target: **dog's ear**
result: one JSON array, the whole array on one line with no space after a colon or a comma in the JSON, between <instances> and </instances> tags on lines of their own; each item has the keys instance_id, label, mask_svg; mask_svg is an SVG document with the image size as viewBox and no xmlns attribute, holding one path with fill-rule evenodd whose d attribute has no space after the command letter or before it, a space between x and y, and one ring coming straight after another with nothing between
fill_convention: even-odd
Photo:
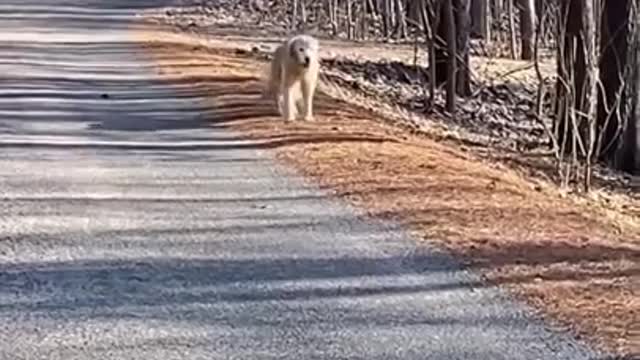
<instances>
[{"instance_id":1,"label":"dog's ear","mask_svg":"<svg viewBox=\"0 0 640 360\"><path fill-rule=\"evenodd\" d=\"M296 53L296 41L291 41L290 43L289 41L288 48L289 55L291 58L295 57Z\"/></svg>"}]
</instances>

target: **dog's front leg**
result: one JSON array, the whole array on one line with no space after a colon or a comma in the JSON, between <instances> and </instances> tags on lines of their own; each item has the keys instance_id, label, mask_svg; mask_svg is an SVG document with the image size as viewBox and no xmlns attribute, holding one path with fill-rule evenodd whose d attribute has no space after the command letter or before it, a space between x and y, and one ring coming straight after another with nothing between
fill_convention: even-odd
<instances>
[{"instance_id":1,"label":"dog's front leg","mask_svg":"<svg viewBox=\"0 0 640 360\"><path fill-rule=\"evenodd\" d=\"M309 121L313 120L313 99L315 90L316 82L315 77L309 76L311 77L305 77L302 81L301 85L303 98L304 116L304 121Z\"/></svg>"},{"instance_id":2,"label":"dog's front leg","mask_svg":"<svg viewBox=\"0 0 640 360\"><path fill-rule=\"evenodd\" d=\"M304 106L304 98L302 97L298 97L300 98L296 98L295 104L296 106L296 110L297 114L303 114L305 113Z\"/></svg>"},{"instance_id":3,"label":"dog's front leg","mask_svg":"<svg viewBox=\"0 0 640 360\"><path fill-rule=\"evenodd\" d=\"M293 107L294 105L293 93L291 87L292 86L285 86L283 91L284 103L284 120L286 121L290 121L294 120L294 116L295 116Z\"/></svg>"}]
</instances>

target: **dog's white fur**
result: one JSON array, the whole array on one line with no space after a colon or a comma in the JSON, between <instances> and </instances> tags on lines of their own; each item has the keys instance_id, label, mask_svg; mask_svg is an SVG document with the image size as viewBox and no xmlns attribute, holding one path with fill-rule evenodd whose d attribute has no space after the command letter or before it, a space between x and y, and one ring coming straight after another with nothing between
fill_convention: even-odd
<instances>
[{"instance_id":1,"label":"dog's white fur","mask_svg":"<svg viewBox=\"0 0 640 360\"><path fill-rule=\"evenodd\" d=\"M286 122L295 119L294 102L298 111L303 110L303 120L313 120L313 100L317 85L319 70L319 59L318 55L319 43L315 38L309 35L297 35L290 38L276 48L271 62L265 91L263 95L272 99ZM295 86L300 85L302 100L302 110L295 99Z\"/></svg>"}]
</instances>

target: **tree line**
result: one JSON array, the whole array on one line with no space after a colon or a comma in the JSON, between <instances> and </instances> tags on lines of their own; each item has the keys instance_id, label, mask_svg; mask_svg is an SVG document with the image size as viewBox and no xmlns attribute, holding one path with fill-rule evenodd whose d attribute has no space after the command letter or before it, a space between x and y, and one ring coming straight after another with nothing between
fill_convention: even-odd
<instances>
[{"instance_id":1,"label":"tree line","mask_svg":"<svg viewBox=\"0 0 640 360\"><path fill-rule=\"evenodd\" d=\"M640 173L640 59L639 0L274 0L270 6L285 11L291 30L318 23L322 30L334 36L353 40L418 41L426 50L429 66L428 93L432 95L441 85L446 91L446 110L454 116L457 101L472 94L469 60L471 39L476 39L487 46L502 45L506 52L494 52L493 56L503 56L537 63L541 49L550 50L555 57L557 72L554 86L549 89L540 84L533 116L551 118L550 146L566 176L580 177L588 189L590 184L592 165L598 162L628 173ZM550 114L543 112L542 100L552 98Z\"/></svg>"}]
</instances>

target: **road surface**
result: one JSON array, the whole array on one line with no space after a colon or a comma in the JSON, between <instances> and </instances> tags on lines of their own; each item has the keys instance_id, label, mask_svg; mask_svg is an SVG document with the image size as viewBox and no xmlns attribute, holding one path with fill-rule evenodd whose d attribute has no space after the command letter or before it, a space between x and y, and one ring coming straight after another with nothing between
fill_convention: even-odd
<instances>
[{"instance_id":1,"label":"road surface","mask_svg":"<svg viewBox=\"0 0 640 360\"><path fill-rule=\"evenodd\" d=\"M152 65L132 40L136 11L163 4L159 1L89 0L3 0L0 5L0 359L407 359L589 359L596 355L564 334L552 332L495 289L487 288L440 253L420 246L392 224L359 219L350 208L331 199L288 170L276 166L268 156L240 136L208 125L202 113L208 106L185 84L168 84L153 76Z\"/></svg>"}]
</instances>

